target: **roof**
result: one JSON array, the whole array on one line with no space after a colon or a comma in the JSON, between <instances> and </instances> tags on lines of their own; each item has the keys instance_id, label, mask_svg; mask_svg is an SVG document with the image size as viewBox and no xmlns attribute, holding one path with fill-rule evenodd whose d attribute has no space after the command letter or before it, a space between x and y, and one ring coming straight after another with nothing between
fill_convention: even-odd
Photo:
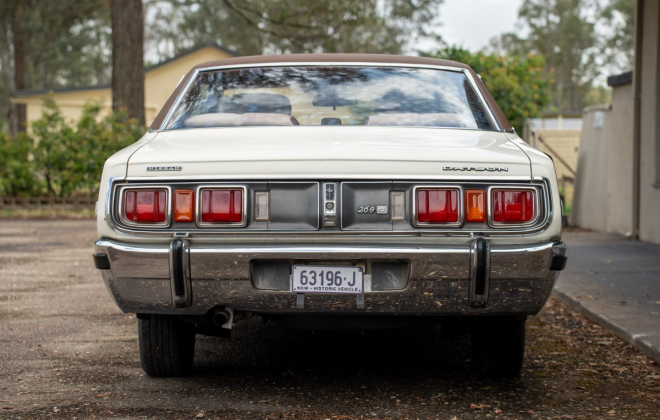
<instances>
[{"instance_id":1,"label":"roof","mask_svg":"<svg viewBox=\"0 0 660 420\"><path fill-rule=\"evenodd\" d=\"M193 47L190 49L183 51L171 58L160 62L151 66L149 66L144 70L147 72L154 70L168 64L181 58L185 56L198 51L204 48L210 47L214 48L231 56L232 57L240 57L240 55L234 50L224 47L212 42L207 42Z\"/></svg>"},{"instance_id":2,"label":"roof","mask_svg":"<svg viewBox=\"0 0 660 420\"><path fill-rule=\"evenodd\" d=\"M200 44L177 54L173 57L152 65L145 68L145 73L152 71L200 50L209 47L214 48L231 56L232 57L239 57L240 55L235 51L212 42L208 42L206 43ZM34 89L14 91L9 95L12 97L22 97L34 95L45 94L50 92L61 93L82 91L89 90L98 90L111 88L111 84L100 84L98 85L77 87L57 88Z\"/></svg>"},{"instance_id":3,"label":"roof","mask_svg":"<svg viewBox=\"0 0 660 420\"><path fill-rule=\"evenodd\" d=\"M23 90L15 91L11 92L10 96L15 98L20 97L35 95L44 94L51 92L58 93L75 92L79 91L96 90L110 89L112 85L108 84L98 84L98 85L78 87L58 88L34 89Z\"/></svg>"},{"instance_id":4,"label":"roof","mask_svg":"<svg viewBox=\"0 0 660 420\"><path fill-rule=\"evenodd\" d=\"M343 62L348 63L403 64L437 66L442 66L466 69L472 74L476 83L501 126L506 131L512 130L512 126L482 80L477 75L468 65L459 62L448 60L425 57L377 54L283 54L276 55L244 56L211 61L199 64L193 67L177 87L151 125L151 129L159 130L168 112L183 88L194 74L197 69L221 66L233 66L284 63L326 63L339 64Z\"/></svg>"},{"instance_id":5,"label":"roof","mask_svg":"<svg viewBox=\"0 0 660 420\"><path fill-rule=\"evenodd\" d=\"M607 82L608 86L615 87L633 83L632 82L633 78L633 70L617 75L614 75L607 78Z\"/></svg>"},{"instance_id":6,"label":"roof","mask_svg":"<svg viewBox=\"0 0 660 420\"><path fill-rule=\"evenodd\" d=\"M291 54L269 55L243 56L220 60L216 60L198 64L193 69L218 66L223 65L239 65L275 63L300 63L329 62L333 63L348 62L381 63L411 64L420 65L425 65L444 66L471 69L467 65L456 61L424 57L397 55L375 54L338 54L331 53L327 54Z\"/></svg>"}]
</instances>

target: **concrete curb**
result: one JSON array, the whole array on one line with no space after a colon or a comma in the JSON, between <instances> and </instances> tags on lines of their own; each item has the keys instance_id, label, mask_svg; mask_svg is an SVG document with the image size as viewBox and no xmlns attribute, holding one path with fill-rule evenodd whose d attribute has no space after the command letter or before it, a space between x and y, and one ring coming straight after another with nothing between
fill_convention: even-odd
<instances>
[{"instance_id":1,"label":"concrete curb","mask_svg":"<svg viewBox=\"0 0 660 420\"><path fill-rule=\"evenodd\" d=\"M660 365L660 348L659 348L644 340L644 335L640 336L631 333L621 326L600 314L596 313L585 306L578 300L554 287L552 295L582 315L589 320L605 328L619 338L627 342L651 358Z\"/></svg>"}]
</instances>

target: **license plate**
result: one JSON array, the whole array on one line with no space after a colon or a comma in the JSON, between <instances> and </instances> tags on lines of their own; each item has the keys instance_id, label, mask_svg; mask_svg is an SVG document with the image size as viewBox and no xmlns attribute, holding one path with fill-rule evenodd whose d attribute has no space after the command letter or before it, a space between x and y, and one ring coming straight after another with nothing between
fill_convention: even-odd
<instances>
[{"instance_id":1,"label":"license plate","mask_svg":"<svg viewBox=\"0 0 660 420\"><path fill-rule=\"evenodd\" d=\"M363 294L363 267L329 266L294 265L292 277L292 291L300 293L330 293Z\"/></svg>"}]
</instances>

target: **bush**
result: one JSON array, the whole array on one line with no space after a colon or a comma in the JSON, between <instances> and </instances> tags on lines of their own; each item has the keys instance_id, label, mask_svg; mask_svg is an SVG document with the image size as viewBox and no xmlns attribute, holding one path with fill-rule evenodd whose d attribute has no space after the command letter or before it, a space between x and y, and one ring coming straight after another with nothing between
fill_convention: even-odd
<instances>
[{"instance_id":1,"label":"bush","mask_svg":"<svg viewBox=\"0 0 660 420\"><path fill-rule=\"evenodd\" d=\"M35 175L32 162L30 160L30 153L32 149L33 141L27 134L21 133L13 138L11 138L4 132L0 131L0 195L18 197L39 195L41 192L40 182Z\"/></svg>"},{"instance_id":2,"label":"bush","mask_svg":"<svg viewBox=\"0 0 660 420\"><path fill-rule=\"evenodd\" d=\"M525 120L541 115L542 110L550 103L550 89L551 85L550 76L544 73L545 59L539 55L519 56L504 56L496 54L489 54L479 51L474 53L459 47L451 46L437 51L433 54L423 54L429 56L457 61L469 65L478 74L482 76L484 82L513 126L521 133Z\"/></svg>"},{"instance_id":3,"label":"bush","mask_svg":"<svg viewBox=\"0 0 660 420\"><path fill-rule=\"evenodd\" d=\"M95 195L98 188L105 160L114 153L137 141L144 134L144 129L135 120L126 118L125 113L113 113L101 118L102 105L96 101L85 104L81 118L72 127L65 120L53 98L48 95L44 100L42 118L31 124L32 131L30 135L23 133L10 140L6 135L1 139L0 174L0 194L12 196L38 194L45 190L48 195L66 197L76 194Z\"/></svg>"}]
</instances>

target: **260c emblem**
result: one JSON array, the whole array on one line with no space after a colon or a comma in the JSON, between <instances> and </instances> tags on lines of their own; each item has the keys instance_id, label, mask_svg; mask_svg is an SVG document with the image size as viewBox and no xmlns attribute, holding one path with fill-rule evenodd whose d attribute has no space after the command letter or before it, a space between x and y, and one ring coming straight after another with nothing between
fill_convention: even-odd
<instances>
[{"instance_id":1,"label":"260c emblem","mask_svg":"<svg viewBox=\"0 0 660 420\"><path fill-rule=\"evenodd\" d=\"M372 213L376 212L378 214L387 214L387 206L359 206L357 212L358 213Z\"/></svg>"}]
</instances>

